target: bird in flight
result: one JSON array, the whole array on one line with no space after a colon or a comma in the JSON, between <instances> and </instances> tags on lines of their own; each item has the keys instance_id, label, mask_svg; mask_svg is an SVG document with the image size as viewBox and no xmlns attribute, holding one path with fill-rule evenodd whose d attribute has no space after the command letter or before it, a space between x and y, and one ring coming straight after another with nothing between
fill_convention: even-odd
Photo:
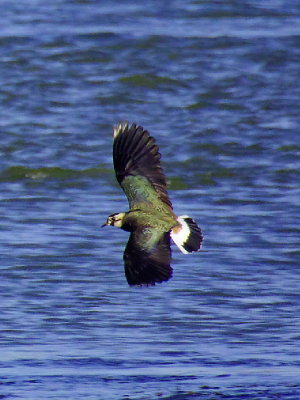
<instances>
[{"instance_id":1,"label":"bird in flight","mask_svg":"<svg viewBox=\"0 0 300 400\"><path fill-rule=\"evenodd\" d=\"M201 230L193 219L185 215L177 217L174 213L166 188L166 179L160 164L161 155L153 137L142 127L135 124L130 126L126 123L120 123L114 127L113 160L117 180L128 198L129 206L129 211L111 214L103 226L109 225L117 227L130 232L130 236L124 253L125 275L129 285L154 285L168 280L172 277L170 237L184 254L200 250L203 238Z\"/></svg>"}]
</instances>

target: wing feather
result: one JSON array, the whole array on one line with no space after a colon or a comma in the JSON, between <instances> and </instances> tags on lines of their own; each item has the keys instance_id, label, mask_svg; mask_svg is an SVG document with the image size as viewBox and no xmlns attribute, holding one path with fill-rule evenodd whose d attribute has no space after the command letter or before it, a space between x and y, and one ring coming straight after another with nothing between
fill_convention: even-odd
<instances>
[{"instance_id":1,"label":"wing feather","mask_svg":"<svg viewBox=\"0 0 300 400\"><path fill-rule=\"evenodd\" d=\"M171 259L170 237L170 233L160 233L160 237L156 236L159 234L154 229L148 228L144 228L135 231L131 233L127 246L124 253L125 273L129 285L154 285L161 282L166 281L172 277L172 269L170 265Z\"/></svg>"},{"instance_id":2,"label":"wing feather","mask_svg":"<svg viewBox=\"0 0 300 400\"><path fill-rule=\"evenodd\" d=\"M129 127L127 123L117 125L114 129L113 160L117 179L129 200L130 206L134 206L137 202L143 201L153 202L158 197L163 203L172 209L172 205L167 193L166 186L166 179L160 164L160 160L161 156L157 145L154 138L149 135L149 133L140 126L133 124Z\"/></svg>"}]
</instances>

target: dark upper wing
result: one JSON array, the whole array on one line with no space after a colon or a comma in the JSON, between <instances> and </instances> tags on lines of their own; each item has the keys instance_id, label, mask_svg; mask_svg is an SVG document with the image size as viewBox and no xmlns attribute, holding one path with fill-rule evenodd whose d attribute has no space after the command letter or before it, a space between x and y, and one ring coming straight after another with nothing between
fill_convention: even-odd
<instances>
[{"instance_id":1,"label":"dark upper wing","mask_svg":"<svg viewBox=\"0 0 300 400\"><path fill-rule=\"evenodd\" d=\"M158 147L155 143L154 138L149 135L149 133L140 126L133 124L129 127L128 123L120 124L114 128L113 161L117 179L124 191L131 207L144 201L154 203L160 200L172 208L166 189L166 180L160 164L160 155Z\"/></svg>"},{"instance_id":2,"label":"dark upper wing","mask_svg":"<svg viewBox=\"0 0 300 400\"><path fill-rule=\"evenodd\" d=\"M129 285L153 285L170 279L172 275L172 269L170 266L171 257L170 240L170 233L158 233L154 229L145 227L131 233L129 240L124 253L125 270L125 274Z\"/></svg>"}]
</instances>

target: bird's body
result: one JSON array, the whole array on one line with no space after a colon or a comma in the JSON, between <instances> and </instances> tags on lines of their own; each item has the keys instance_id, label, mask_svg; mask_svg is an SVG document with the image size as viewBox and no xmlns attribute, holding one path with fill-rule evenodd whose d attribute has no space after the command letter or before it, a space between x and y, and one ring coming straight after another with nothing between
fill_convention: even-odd
<instances>
[{"instance_id":1,"label":"bird's body","mask_svg":"<svg viewBox=\"0 0 300 400\"><path fill-rule=\"evenodd\" d=\"M177 220L173 218L174 217L150 208L146 209L138 209L132 210L125 214L123 221L122 228L124 230L131 232L135 230L140 226L145 226L157 230L157 232L167 232L171 230L174 226L178 224Z\"/></svg>"},{"instance_id":2,"label":"bird's body","mask_svg":"<svg viewBox=\"0 0 300 400\"><path fill-rule=\"evenodd\" d=\"M203 237L200 229L192 219L186 216L178 217L174 214L171 203L166 190L166 180L160 165L160 154L153 138L141 127L133 124L129 127L127 123L117 125L114 130L113 159L117 179L127 196L130 208L129 212L117 213L110 215L105 224L119 227L126 231L131 232L127 246L124 253L125 273L129 285L150 285L167 280L172 276L170 240L170 236L182 252L186 253L199 250Z\"/></svg>"}]
</instances>

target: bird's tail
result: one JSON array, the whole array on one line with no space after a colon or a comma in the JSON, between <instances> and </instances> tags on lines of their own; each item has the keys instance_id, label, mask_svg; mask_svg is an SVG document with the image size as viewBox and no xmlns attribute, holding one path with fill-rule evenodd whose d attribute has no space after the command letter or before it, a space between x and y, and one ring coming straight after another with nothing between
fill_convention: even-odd
<instances>
[{"instance_id":1,"label":"bird's tail","mask_svg":"<svg viewBox=\"0 0 300 400\"><path fill-rule=\"evenodd\" d=\"M198 251L200 249L203 237L201 230L193 219L185 215L177 217L177 220L180 225L175 227L171 230L171 237L177 246L182 252L186 254L194 251Z\"/></svg>"}]
</instances>

